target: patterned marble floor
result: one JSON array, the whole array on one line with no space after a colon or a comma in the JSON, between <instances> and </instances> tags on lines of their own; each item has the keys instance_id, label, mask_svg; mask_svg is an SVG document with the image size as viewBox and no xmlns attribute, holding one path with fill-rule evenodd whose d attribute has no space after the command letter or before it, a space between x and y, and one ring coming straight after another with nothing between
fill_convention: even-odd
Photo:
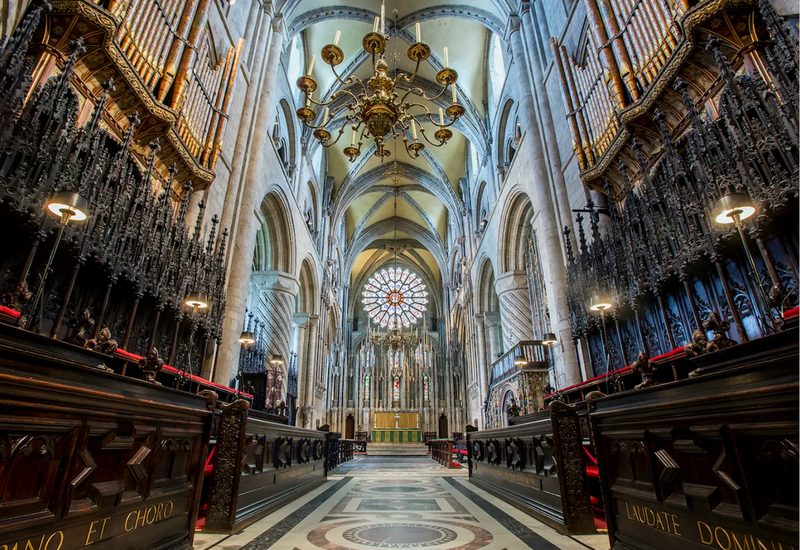
<instances>
[{"instance_id":1,"label":"patterned marble floor","mask_svg":"<svg viewBox=\"0 0 800 550\"><path fill-rule=\"evenodd\" d=\"M449 471L427 457L360 457L338 469L323 486L238 533L229 536L197 534L194 548L201 550L369 550L380 548L450 550L554 550L608 550L608 540L605 535L566 537L469 483L466 468Z\"/></svg>"}]
</instances>

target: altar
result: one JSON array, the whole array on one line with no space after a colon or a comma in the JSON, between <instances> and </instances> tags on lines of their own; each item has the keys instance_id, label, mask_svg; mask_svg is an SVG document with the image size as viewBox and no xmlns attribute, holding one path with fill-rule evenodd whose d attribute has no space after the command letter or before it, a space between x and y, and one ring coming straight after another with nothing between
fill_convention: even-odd
<instances>
[{"instance_id":1,"label":"altar","mask_svg":"<svg viewBox=\"0 0 800 550\"><path fill-rule=\"evenodd\" d=\"M398 412L374 412L373 427L371 433L371 443L422 443L422 431L420 427L418 413Z\"/></svg>"},{"instance_id":2,"label":"altar","mask_svg":"<svg viewBox=\"0 0 800 550\"><path fill-rule=\"evenodd\" d=\"M410 428L412 429L394 428L372 428L371 443L422 443L422 433L420 429Z\"/></svg>"}]
</instances>

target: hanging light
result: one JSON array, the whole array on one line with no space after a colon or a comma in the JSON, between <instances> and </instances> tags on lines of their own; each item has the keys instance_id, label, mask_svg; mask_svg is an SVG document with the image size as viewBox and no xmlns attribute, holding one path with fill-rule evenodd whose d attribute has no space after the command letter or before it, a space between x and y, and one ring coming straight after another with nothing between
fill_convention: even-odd
<instances>
[{"instance_id":1,"label":"hanging light","mask_svg":"<svg viewBox=\"0 0 800 550\"><path fill-rule=\"evenodd\" d=\"M270 361L271 364L276 366L278 365L282 365L284 364L284 360L281 354L272 354Z\"/></svg>"},{"instance_id":2,"label":"hanging light","mask_svg":"<svg viewBox=\"0 0 800 550\"><path fill-rule=\"evenodd\" d=\"M342 33L337 30L333 43L322 47L321 59L329 65L336 80L344 84L358 84L352 89L341 89L333 93L328 102L320 103L311 98L318 86L312 75L316 57L311 57L305 74L298 79L296 84L306 97L305 105L297 110L297 115L313 132L314 136L325 149L332 146L340 139L348 125L352 127L350 145L343 150L352 163L360 156L364 138L371 138L376 145L375 156L382 158L391 155L386 148L387 139L401 140L409 156L416 159L425 148L419 136L432 146L440 147L452 138L453 134L449 128L467 111L458 102L456 84L459 74L449 66L448 50L444 47L444 68L437 73L436 80L443 87L437 95L429 97L419 87L414 87L404 94L395 88L402 79L411 84L417 76L420 66L431 54L430 46L422 42L420 24L416 23L416 41L407 49L407 55L416 65L413 75L401 73L391 77L387 74L389 69L384 55L388 37L385 33L385 3L381 2L381 17L376 17L373 29L362 38L362 46L372 57L373 75L365 81L352 76L344 81L335 69L344 61L344 53L338 43ZM431 102L446 96L448 87L452 87L452 102L435 117L422 101ZM328 128L339 112L345 114L345 121L334 140ZM324 108L323 118L318 127L312 124L317 115L312 105ZM424 122L428 122L437 128L432 142L425 133ZM341 97L346 97L346 102L330 110L330 106ZM413 140L407 138L409 132Z\"/></svg>"},{"instance_id":3,"label":"hanging light","mask_svg":"<svg viewBox=\"0 0 800 550\"><path fill-rule=\"evenodd\" d=\"M515 356L514 361L514 365L517 366L524 366L528 364L528 361L526 357L520 352L518 352Z\"/></svg>"},{"instance_id":4,"label":"hanging light","mask_svg":"<svg viewBox=\"0 0 800 550\"><path fill-rule=\"evenodd\" d=\"M239 338L239 343L243 345L250 345L256 342L254 332L246 331L242 331Z\"/></svg>"}]
</instances>

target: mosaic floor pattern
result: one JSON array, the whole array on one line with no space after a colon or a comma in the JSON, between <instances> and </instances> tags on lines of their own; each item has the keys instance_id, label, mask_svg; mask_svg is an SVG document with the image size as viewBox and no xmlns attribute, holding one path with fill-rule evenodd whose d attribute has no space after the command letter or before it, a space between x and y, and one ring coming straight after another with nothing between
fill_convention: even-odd
<instances>
[{"instance_id":1,"label":"mosaic floor pattern","mask_svg":"<svg viewBox=\"0 0 800 550\"><path fill-rule=\"evenodd\" d=\"M565 537L523 513L469 484L466 469L448 470L426 457L362 457L340 467L324 486L232 536L198 534L195 545L198 550L370 550L375 548L453 550L555 550L603 550L608 548L608 539L604 535L588 537Z\"/></svg>"}]
</instances>

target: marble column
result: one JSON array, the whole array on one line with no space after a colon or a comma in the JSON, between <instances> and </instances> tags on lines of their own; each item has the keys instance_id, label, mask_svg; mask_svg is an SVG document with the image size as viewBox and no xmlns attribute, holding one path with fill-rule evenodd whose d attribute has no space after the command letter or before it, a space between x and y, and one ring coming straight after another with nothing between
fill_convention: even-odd
<instances>
[{"instance_id":1,"label":"marble column","mask_svg":"<svg viewBox=\"0 0 800 550\"><path fill-rule=\"evenodd\" d=\"M515 164L515 170L521 170L514 177L526 189L533 204L538 205L537 234L541 245L540 249L550 312L551 323L560 343L556 351L555 368L564 375L566 384L574 384L581 380L571 329L566 290L566 276L561 247L561 230L558 226L552 204L548 173L537 120L520 30L519 16L513 15L509 19L507 35L515 54L514 63L517 73L518 96L521 120L524 125L525 134L520 147L528 150L517 152L532 160L529 165Z\"/></svg>"},{"instance_id":2,"label":"marble column","mask_svg":"<svg viewBox=\"0 0 800 550\"><path fill-rule=\"evenodd\" d=\"M261 99L255 123L254 135L250 149L250 158L239 215L240 222L234 232L235 236L231 248L231 258L226 298L226 315L223 322L222 343L214 375L214 381L226 385L230 385L233 370L238 361L239 351L238 337L242 329L244 318L244 312L259 222L256 213L263 199L268 181L265 177L268 155L275 155L268 137L274 106L274 101L278 93L278 68L283 47L284 37L281 18L273 21L274 30L266 65L267 78L262 86Z\"/></svg>"},{"instance_id":3,"label":"marble column","mask_svg":"<svg viewBox=\"0 0 800 550\"><path fill-rule=\"evenodd\" d=\"M528 289L527 273L523 271L512 271L500 275L495 281L495 290L499 298L502 327L502 334L504 350L508 351L520 341L533 339L533 331L531 311L530 296Z\"/></svg>"}]
</instances>

